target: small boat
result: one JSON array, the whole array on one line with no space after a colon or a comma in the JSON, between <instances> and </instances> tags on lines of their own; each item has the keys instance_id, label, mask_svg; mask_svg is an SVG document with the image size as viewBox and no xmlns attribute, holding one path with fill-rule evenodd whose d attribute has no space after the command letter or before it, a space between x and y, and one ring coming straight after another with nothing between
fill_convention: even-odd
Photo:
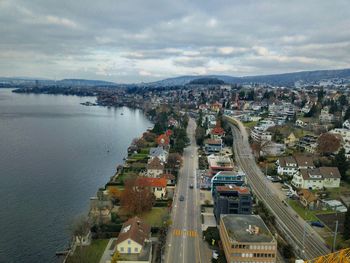
<instances>
[{"instance_id":1,"label":"small boat","mask_svg":"<svg viewBox=\"0 0 350 263\"><path fill-rule=\"evenodd\" d=\"M124 115L123 111L120 115Z\"/></svg>"}]
</instances>

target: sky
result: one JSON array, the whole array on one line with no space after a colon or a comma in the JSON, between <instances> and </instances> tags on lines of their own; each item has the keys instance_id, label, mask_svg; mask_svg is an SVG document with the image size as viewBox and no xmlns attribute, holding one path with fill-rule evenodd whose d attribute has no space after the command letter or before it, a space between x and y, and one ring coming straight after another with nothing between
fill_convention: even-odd
<instances>
[{"instance_id":1,"label":"sky","mask_svg":"<svg viewBox=\"0 0 350 263\"><path fill-rule=\"evenodd\" d=\"M0 0L0 77L36 77L53 79L74 78L97 79L124 83L147 82L183 75L221 74L236 76L259 75L309 70L350 68L350 0L295 0L291 1L271 0L260 1L246 0L194 0L190 1L176 0L59 0Z\"/></svg>"}]
</instances>

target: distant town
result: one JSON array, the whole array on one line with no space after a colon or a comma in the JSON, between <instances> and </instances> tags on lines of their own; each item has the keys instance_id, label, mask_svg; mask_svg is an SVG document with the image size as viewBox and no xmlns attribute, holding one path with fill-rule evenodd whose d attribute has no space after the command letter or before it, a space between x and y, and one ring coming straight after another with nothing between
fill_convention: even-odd
<instances>
[{"instance_id":1,"label":"distant town","mask_svg":"<svg viewBox=\"0 0 350 263\"><path fill-rule=\"evenodd\" d=\"M176 84L176 80L149 85L120 85L97 82L91 86L83 82L55 86L41 81L20 82L2 82L3 87L17 88L12 92L55 94L86 96L96 96L96 102L86 102L81 106L132 107L141 109L155 125L131 142L125 162L117 167L110 179L90 200L90 208L86 216L77 218L71 227L73 235L72 242L66 251L57 251L64 262L139 262L327 262L331 258L350 258L350 78L344 76L314 79L284 80L282 76L278 81L287 85L275 84L266 77L264 82L235 83L215 77L206 76L186 79L186 83Z\"/></svg>"}]
</instances>

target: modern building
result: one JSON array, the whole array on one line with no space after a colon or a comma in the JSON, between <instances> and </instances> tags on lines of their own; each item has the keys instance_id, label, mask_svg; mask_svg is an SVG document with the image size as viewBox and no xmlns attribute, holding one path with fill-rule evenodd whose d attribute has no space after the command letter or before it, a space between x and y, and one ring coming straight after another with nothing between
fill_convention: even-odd
<instances>
[{"instance_id":1,"label":"modern building","mask_svg":"<svg viewBox=\"0 0 350 263\"><path fill-rule=\"evenodd\" d=\"M266 131L265 129L259 126L255 126L251 131L251 134L250 134L253 140L257 142L271 141L272 140L272 136L271 132Z\"/></svg>"},{"instance_id":2,"label":"modern building","mask_svg":"<svg viewBox=\"0 0 350 263\"><path fill-rule=\"evenodd\" d=\"M220 222L219 231L227 262L231 263L254 262L259 263L276 262L277 248L277 242L259 215L231 215L221 215Z\"/></svg>"},{"instance_id":3,"label":"modern building","mask_svg":"<svg viewBox=\"0 0 350 263\"><path fill-rule=\"evenodd\" d=\"M222 155L212 155L214 154L207 156L209 167L209 171L211 175L215 175L217 173L221 171L233 171L234 167L233 162L230 157Z\"/></svg>"},{"instance_id":4,"label":"modern building","mask_svg":"<svg viewBox=\"0 0 350 263\"><path fill-rule=\"evenodd\" d=\"M214 195L217 186L222 186L226 185L231 184L238 186L242 186L245 182L246 177L245 173L241 170L237 168L236 168L231 171L221 171L216 173L211 179L211 186L212 194Z\"/></svg>"},{"instance_id":5,"label":"modern building","mask_svg":"<svg viewBox=\"0 0 350 263\"><path fill-rule=\"evenodd\" d=\"M222 139L206 139L204 143L204 149L206 154L212 154L219 153L222 149Z\"/></svg>"},{"instance_id":6,"label":"modern building","mask_svg":"<svg viewBox=\"0 0 350 263\"><path fill-rule=\"evenodd\" d=\"M299 139L299 140L296 144L297 148L298 148L303 151L311 153L313 153L316 151L317 145L317 136L310 135L306 135Z\"/></svg>"},{"instance_id":7,"label":"modern building","mask_svg":"<svg viewBox=\"0 0 350 263\"><path fill-rule=\"evenodd\" d=\"M337 167L318 167L320 168L306 169L301 169L296 173L294 175L291 183L296 187L302 189L310 189L315 190L326 188L337 188L340 186L340 182L341 176Z\"/></svg>"},{"instance_id":8,"label":"modern building","mask_svg":"<svg viewBox=\"0 0 350 263\"><path fill-rule=\"evenodd\" d=\"M145 223L138 217L135 217L130 219L124 223L118 237L116 241L116 250L121 254L122 258L119 262L151 262L152 256L152 244L150 239L151 233L151 227Z\"/></svg>"},{"instance_id":9,"label":"modern building","mask_svg":"<svg viewBox=\"0 0 350 263\"><path fill-rule=\"evenodd\" d=\"M217 221L219 223L221 214L252 214L252 198L251 193L248 187L232 185L228 185L222 186L217 186L214 195L214 214Z\"/></svg>"}]
</instances>

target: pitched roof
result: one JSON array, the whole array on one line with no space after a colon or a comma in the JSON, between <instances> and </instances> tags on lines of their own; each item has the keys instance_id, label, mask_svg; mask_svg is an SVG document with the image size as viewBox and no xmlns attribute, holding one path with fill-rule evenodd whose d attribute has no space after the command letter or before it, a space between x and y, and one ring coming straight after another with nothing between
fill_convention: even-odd
<instances>
[{"instance_id":1,"label":"pitched roof","mask_svg":"<svg viewBox=\"0 0 350 263\"><path fill-rule=\"evenodd\" d=\"M299 155L295 156L295 159L299 167L302 166L314 167L314 165L313 158L310 156L302 155Z\"/></svg>"},{"instance_id":2,"label":"pitched roof","mask_svg":"<svg viewBox=\"0 0 350 263\"><path fill-rule=\"evenodd\" d=\"M128 239L131 239L139 244L143 246L146 239L148 239L150 235L150 226L142 221L141 219L137 217L132 217L134 218L131 218L123 224L122 228L116 242L117 245L124 241Z\"/></svg>"},{"instance_id":3,"label":"pitched roof","mask_svg":"<svg viewBox=\"0 0 350 263\"><path fill-rule=\"evenodd\" d=\"M297 164L295 158L292 156L286 156L284 157L280 157L279 160L279 166L282 167L286 167L291 166L288 164Z\"/></svg>"},{"instance_id":4,"label":"pitched roof","mask_svg":"<svg viewBox=\"0 0 350 263\"><path fill-rule=\"evenodd\" d=\"M165 188L167 185L167 179L163 177L164 178L157 178L141 177L137 177L136 182L135 180L135 184L136 186L145 187L160 187Z\"/></svg>"},{"instance_id":5,"label":"pitched roof","mask_svg":"<svg viewBox=\"0 0 350 263\"><path fill-rule=\"evenodd\" d=\"M216 140L218 139L207 139L203 142L206 144L221 144L222 143L221 139Z\"/></svg>"},{"instance_id":6,"label":"pitched roof","mask_svg":"<svg viewBox=\"0 0 350 263\"><path fill-rule=\"evenodd\" d=\"M223 128L219 126L214 127L211 131L211 134L216 135L223 135L225 132Z\"/></svg>"},{"instance_id":7,"label":"pitched roof","mask_svg":"<svg viewBox=\"0 0 350 263\"><path fill-rule=\"evenodd\" d=\"M164 166L158 157L154 157L149 163L148 162L147 169L158 170L163 170L164 168Z\"/></svg>"},{"instance_id":8,"label":"pitched roof","mask_svg":"<svg viewBox=\"0 0 350 263\"><path fill-rule=\"evenodd\" d=\"M298 191L298 194L304 198L307 202L307 203L311 203L312 202L317 201L318 198L310 191L306 189L300 189L302 190Z\"/></svg>"},{"instance_id":9,"label":"pitched roof","mask_svg":"<svg viewBox=\"0 0 350 263\"><path fill-rule=\"evenodd\" d=\"M160 145L167 145L165 146L169 145L170 141L169 137L165 134L162 134L158 136L157 139L157 144Z\"/></svg>"},{"instance_id":10,"label":"pitched roof","mask_svg":"<svg viewBox=\"0 0 350 263\"><path fill-rule=\"evenodd\" d=\"M168 153L162 148L164 147L154 147L150 148L150 153L148 153L152 156L156 156L165 155Z\"/></svg>"},{"instance_id":11,"label":"pitched roof","mask_svg":"<svg viewBox=\"0 0 350 263\"><path fill-rule=\"evenodd\" d=\"M339 171L337 167L320 167L319 169L321 174L323 177L324 178L341 178L340 172Z\"/></svg>"},{"instance_id":12,"label":"pitched roof","mask_svg":"<svg viewBox=\"0 0 350 263\"><path fill-rule=\"evenodd\" d=\"M164 174L160 177L162 178L166 178L168 180L174 180L175 178L176 177L172 174L167 173L169 174Z\"/></svg>"}]
</instances>

